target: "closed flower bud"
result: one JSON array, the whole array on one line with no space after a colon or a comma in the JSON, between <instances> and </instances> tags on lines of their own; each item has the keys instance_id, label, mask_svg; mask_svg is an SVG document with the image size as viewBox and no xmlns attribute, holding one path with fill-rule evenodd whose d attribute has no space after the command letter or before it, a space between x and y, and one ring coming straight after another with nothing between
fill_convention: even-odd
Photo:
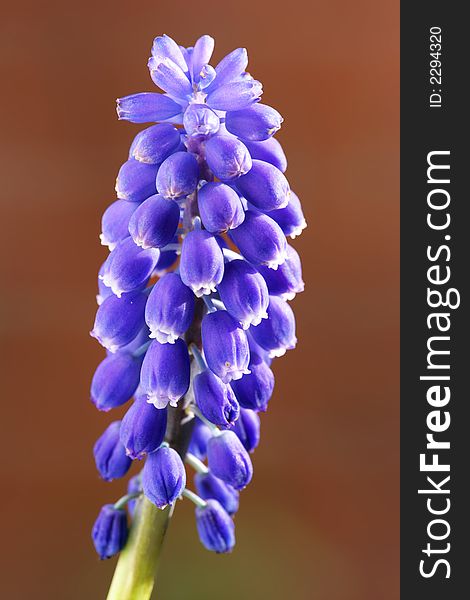
<instances>
[{"instance_id":1,"label":"closed flower bud","mask_svg":"<svg viewBox=\"0 0 470 600\"><path fill-rule=\"evenodd\" d=\"M182 110L180 105L167 96L157 93L144 93L130 95L117 100L117 112L119 120L127 120L133 123L145 123L163 121L180 114Z\"/></svg>"},{"instance_id":2,"label":"closed flower bud","mask_svg":"<svg viewBox=\"0 0 470 600\"><path fill-rule=\"evenodd\" d=\"M230 386L223 383L219 377L209 370L205 370L197 375L193 380L194 392L196 403L202 414L207 420L220 427L224 428L232 426L238 418L240 408L237 400Z\"/></svg>"},{"instance_id":3,"label":"closed flower bud","mask_svg":"<svg viewBox=\"0 0 470 600\"><path fill-rule=\"evenodd\" d=\"M115 190L119 199L135 202L141 202L150 196L156 193L156 187L155 180L159 166L142 163L134 159L130 159L122 165L117 177Z\"/></svg>"},{"instance_id":4,"label":"closed flower bud","mask_svg":"<svg viewBox=\"0 0 470 600\"><path fill-rule=\"evenodd\" d=\"M230 235L233 241L238 247L240 251L247 260L255 265L265 265L272 269L275 269L286 260L287 250L287 244L285 236L278 224L269 217L263 214L248 210L245 214L245 219L243 223L235 229L230 231Z\"/></svg>"},{"instance_id":5,"label":"closed flower bud","mask_svg":"<svg viewBox=\"0 0 470 600\"><path fill-rule=\"evenodd\" d=\"M212 437L211 429L200 420L196 417L195 422L193 429L191 440L187 451L196 456L200 460L205 460L206 457L207 445L208 440Z\"/></svg>"},{"instance_id":6,"label":"closed flower bud","mask_svg":"<svg viewBox=\"0 0 470 600\"><path fill-rule=\"evenodd\" d=\"M168 123L161 123L152 126L138 133L133 142L130 149L130 157L144 163L153 164L160 164L169 156L178 149L180 142L180 132L172 125Z\"/></svg>"},{"instance_id":7,"label":"closed flower bud","mask_svg":"<svg viewBox=\"0 0 470 600\"><path fill-rule=\"evenodd\" d=\"M142 485L144 494L153 504L162 509L166 506L174 503L182 493L186 484L186 474L184 465L179 455L174 449L163 446L147 457L142 475Z\"/></svg>"},{"instance_id":8,"label":"closed flower bud","mask_svg":"<svg viewBox=\"0 0 470 600\"><path fill-rule=\"evenodd\" d=\"M149 296L145 311L145 318L150 330L150 337L156 339L161 343L173 343L187 331L193 319L195 302L193 293L181 280L180 276L175 273L167 273L156 283Z\"/></svg>"},{"instance_id":9,"label":"closed flower bud","mask_svg":"<svg viewBox=\"0 0 470 600\"><path fill-rule=\"evenodd\" d=\"M295 318L292 310L286 301L276 296L271 296L268 308L268 319L263 321L257 326L250 329L251 332L256 342L268 351L271 357L278 357L284 355L286 350L295 348L297 341L295 334Z\"/></svg>"},{"instance_id":10,"label":"closed flower bud","mask_svg":"<svg viewBox=\"0 0 470 600\"><path fill-rule=\"evenodd\" d=\"M238 79L246 70L248 63L248 56L245 48L237 48L222 59L215 68L216 72L216 78L210 88L211 90Z\"/></svg>"},{"instance_id":11,"label":"closed flower bud","mask_svg":"<svg viewBox=\"0 0 470 600\"><path fill-rule=\"evenodd\" d=\"M120 440L128 456L132 459L140 459L146 454L153 452L160 446L164 439L167 422L167 409L157 409L154 405L148 403L146 397L139 395L136 399L123 418L120 431Z\"/></svg>"},{"instance_id":12,"label":"closed flower bud","mask_svg":"<svg viewBox=\"0 0 470 600\"><path fill-rule=\"evenodd\" d=\"M180 266L180 272L183 283L191 289L197 297L208 294L215 291L217 286L222 280L224 269L224 260L222 251L215 237L207 231L203 230L193 230L186 235L183 241L182 248Z\"/></svg>"},{"instance_id":13,"label":"closed flower bud","mask_svg":"<svg viewBox=\"0 0 470 600\"><path fill-rule=\"evenodd\" d=\"M201 218L205 228L210 232L215 233L221 233L233 228L237 227L244 221L244 210L240 199L238 195L232 188L225 184L218 182L210 182L201 187L198 193L198 205Z\"/></svg>"},{"instance_id":14,"label":"closed flower bud","mask_svg":"<svg viewBox=\"0 0 470 600\"><path fill-rule=\"evenodd\" d=\"M302 209L300 201L296 194L291 191L289 195L289 201L286 207L268 213L270 217L274 219L279 225L286 236L289 236L293 239L301 234L307 225Z\"/></svg>"},{"instance_id":15,"label":"closed flower bud","mask_svg":"<svg viewBox=\"0 0 470 600\"><path fill-rule=\"evenodd\" d=\"M196 158L193 154L186 152L175 152L164 161L159 168L156 180L156 186L159 194L167 198L174 200L188 195L195 191L197 185L199 168Z\"/></svg>"},{"instance_id":16,"label":"closed flower bud","mask_svg":"<svg viewBox=\"0 0 470 600\"><path fill-rule=\"evenodd\" d=\"M267 318L267 309L269 302L268 289L266 283L260 273L245 261L237 259L225 264L224 277L218 287L218 291L227 311L240 323L243 329L247 329L252 325L258 325L262 319Z\"/></svg>"},{"instance_id":17,"label":"closed flower bud","mask_svg":"<svg viewBox=\"0 0 470 600\"><path fill-rule=\"evenodd\" d=\"M131 355L124 353L118 353L106 357L98 366L93 377L91 388L91 400L100 411L108 411L125 403L131 398L138 386L142 362L142 358L135 358Z\"/></svg>"},{"instance_id":18,"label":"closed flower bud","mask_svg":"<svg viewBox=\"0 0 470 600\"><path fill-rule=\"evenodd\" d=\"M203 66L208 64L211 58L215 44L215 40L209 35L203 35L198 39L194 45L191 57L191 70L193 74L193 80L196 81L198 80L197 76Z\"/></svg>"},{"instance_id":19,"label":"closed flower bud","mask_svg":"<svg viewBox=\"0 0 470 600\"><path fill-rule=\"evenodd\" d=\"M171 59L165 58L161 62L150 59L148 64L153 82L164 91L168 93L172 97L178 100L188 100L192 92L191 84L184 71Z\"/></svg>"},{"instance_id":20,"label":"closed flower bud","mask_svg":"<svg viewBox=\"0 0 470 600\"><path fill-rule=\"evenodd\" d=\"M196 489L198 495L205 500L213 499L218 501L228 514L232 515L236 513L239 507L239 492L216 477L212 473L208 472L209 473L197 473L194 478L194 482Z\"/></svg>"},{"instance_id":21,"label":"closed flower bud","mask_svg":"<svg viewBox=\"0 0 470 600\"><path fill-rule=\"evenodd\" d=\"M156 340L152 342L148 349L143 362L140 381L142 392L146 394L148 402L154 404L156 408L164 408L169 404L175 407L179 399L185 395L189 387L190 373L190 361L186 345L183 340L179 339L173 344L162 344Z\"/></svg>"},{"instance_id":22,"label":"closed flower bud","mask_svg":"<svg viewBox=\"0 0 470 600\"><path fill-rule=\"evenodd\" d=\"M252 158L253 159L257 159L272 164L283 173L287 170L287 159L280 143L274 138L273 137L261 142L251 142L244 139L244 142L248 149Z\"/></svg>"},{"instance_id":23,"label":"closed flower bud","mask_svg":"<svg viewBox=\"0 0 470 600\"><path fill-rule=\"evenodd\" d=\"M232 111L227 113L225 123L227 130L238 137L252 141L262 141L268 139L280 129L283 119L279 112L269 106L260 103L256 103L247 108L237 111Z\"/></svg>"},{"instance_id":24,"label":"closed flower bud","mask_svg":"<svg viewBox=\"0 0 470 600\"><path fill-rule=\"evenodd\" d=\"M107 481L122 477L126 474L130 467L132 462L126 453L125 449L120 440L120 431L121 421L116 421L111 423L94 445L94 455L96 466L101 477Z\"/></svg>"},{"instance_id":25,"label":"closed flower bud","mask_svg":"<svg viewBox=\"0 0 470 600\"><path fill-rule=\"evenodd\" d=\"M235 425L233 430L240 440L245 448L249 452L253 452L258 445L260 440L260 419L257 413L253 410L242 408L240 412L240 416Z\"/></svg>"},{"instance_id":26,"label":"closed flower bud","mask_svg":"<svg viewBox=\"0 0 470 600\"><path fill-rule=\"evenodd\" d=\"M234 136L226 135L215 135L207 141L205 146L207 163L216 177L223 181L235 179L249 172L252 167L252 160L247 148L243 143Z\"/></svg>"},{"instance_id":27,"label":"closed flower bud","mask_svg":"<svg viewBox=\"0 0 470 600\"><path fill-rule=\"evenodd\" d=\"M114 353L120 348L131 342L137 335L144 325L144 315L147 298L145 294L141 292L131 294L127 294L119 298L113 295L107 297L104 301L98 308L93 329L91 335L97 339L101 345Z\"/></svg>"},{"instance_id":28,"label":"closed flower bud","mask_svg":"<svg viewBox=\"0 0 470 600\"><path fill-rule=\"evenodd\" d=\"M104 284L111 288L114 294L119 297L124 293L136 290L145 286L155 268L158 261L160 252L157 248L143 249L136 245L130 236L120 242L108 257L105 263L105 267L103 275L103 280Z\"/></svg>"},{"instance_id":29,"label":"closed flower bud","mask_svg":"<svg viewBox=\"0 0 470 600\"><path fill-rule=\"evenodd\" d=\"M235 319L227 311L222 310L204 315L202 326L202 338L204 354L209 368L225 383L239 379L245 374L249 373L248 366L250 353L246 334Z\"/></svg>"},{"instance_id":30,"label":"closed flower bud","mask_svg":"<svg viewBox=\"0 0 470 600\"><path fill-rule=\"evenodd\" d=\"M263 266L259 266L258 270L265 280L268 288L270 295L280 296L284 299L288 300L292 300L297 293L301 293L304 289L304 283L302 279L302 271L300 258L295 249L288 245L287 248L287 259L276 271Z\"/></svg>"},{"instance_id":31,"label":"closed flower bud","mask_svg":"<svg viewBox=\"0 0 470 600\"><path fill-rule=\"evenodd\" d=\"M252 161L252 169L236 182L237 191L249 202L258 209L262 211L272 211L287 206L289 199L289 194L290 188L287 180L281 171L271 164L257 159Z\"/></svg>"},{"instance_id":32,"label":"closed flower bud","mask_svg":"<svg viewBox=\"0 0 470 600\"><path fill-rule=\"evenodd\" d=\"M251 480L253 473L252 463L248 454L238 437L233 431L225 430L219 435L212 437L209 441L207 447L207 456L209 468L213 475L217 477L237 490L240 490L247 486Z\"/></svg>"},{"instance_id":33,"label":"closed flower bud","mask_svg":"<svg viewBox=\"0 0 470 600\"><path fill-rule=\"evenodd\" d=\"M167 199L155 194L140 204L130 219L129 224L129 232L135 244L144 249L164 247L172 241L177 230L180 217L180 210L178 204L172 200Z\"/></svg>"},{"instance_id":34,"label":"closed flower bud","mask_svg":"<svg viewBox=\"0 0 470 600\"><path fill-rule=\"evenodd\" d=\"M251 105L259 99L263 90L260 82L249 78L245 78L218 86L213 89L209 87L209 93L206 100L208 105L215 110L228 111L234 111L243 109ZM213 82L217 84L217 76Z\"/></svg>"},{"instance_id":35,"label":"closed flower bud","mask_svg":"<svg viewBox=\"0 0 470 600\"><path fill-rule=\"evenodd\" d=\"M127 518L126 512L121 509L117 509L111 504L107 504L102 507L92 529L92 537L94 545L100 559L107 559L113 556L122 550L127 540L128 533Z\"/></svg>"},{"instance_id":36,"label":"closed flower bud","mask_svg":"<svg viewBox=\"0 0 470 600\"><path fill-rule=\"evenodd\" d=\"M183 123L186 133L190 136L209 136L215 134L219 130L220 124L219 118L215 112L206 105L200 104L190 104L184 114Z\"/></svg>"},{"instance_id":37,"label":"closed flower bud","mask_svg":"<svg viewBox=\"0 0 470 600\"><path fill-rule=\"evenodd\" d=\"M230 553L235 545L235 527L232 519L229 515L217 500L209 499L205 507L197 507L195 512L196 514L196 524L200 540L204 547L209 550L218 553Z\"/></svg>"},{"instance_id":38,"label":"closed flower bud","mask_svg":"<svg viewBox=\"0 0 470 600\"><path fill-rule=\"evenodd\" d=\"M105 211L102 218L102 232L100 236L101 244L109 247L112 251L118 242L126 238L129 234L128 230L129 220L137 207L136 203L127 202L123 200L117 200L110 205Z\"/></svg>"},{"instance_id":39,"label":"closed flower bud","mask_svg":"<svg viewBox=\"0 0 470 600\"><path fill-rule=\"evenodd\" d=\"M250 363L249 368L251 372L238 381L232 383L232 388L241 406L246 409L250 409L258 411L266 411L268 404L273 392L275 382L273 373L268 365L264 362L260 356L252 352L250 358Z\"/></svg>"},{"instance_id":40,"label":"closed flower bud","mask_svg":"<svg viewBox=\"0 0 470 600\"><path fill-rule=\"evenodd\" d=\"M178 45L172 38L165 34L162 36L158 36L154 39L151 52L152 56L149 62L153 60L155 68L158 64L166 59L170 60L184 72L188 72L188 67L181 49Z\"/></svg>"}]
</instances>

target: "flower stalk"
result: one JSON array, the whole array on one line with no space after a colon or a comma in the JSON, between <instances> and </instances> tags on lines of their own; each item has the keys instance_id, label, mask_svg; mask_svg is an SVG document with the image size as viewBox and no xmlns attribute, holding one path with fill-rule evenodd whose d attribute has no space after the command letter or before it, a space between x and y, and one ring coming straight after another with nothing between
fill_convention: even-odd
<instances>
[{"instance_id":1,"label":"flower stalk","mask_svg":"<svg viewBox=\"0 0 470 600\"><path fill-rule=\"evenodd\" d=\"M148 600L152 593L158 568L160 561L164 538L167 530L172 512L172 506L161 510L154 505L143 495L138 501L135 514L127 543L120 555L109 591L107 600Z\"/></svg>"}]
</instances>

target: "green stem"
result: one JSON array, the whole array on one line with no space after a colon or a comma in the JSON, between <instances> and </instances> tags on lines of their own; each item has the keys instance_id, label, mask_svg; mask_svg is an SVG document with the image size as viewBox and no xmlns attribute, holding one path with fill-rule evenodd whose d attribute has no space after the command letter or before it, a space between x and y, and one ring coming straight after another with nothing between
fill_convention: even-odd
<instances>
[{"instance_id":1,"label":"green stem","mask_svg":"<svg viewBox=\"0 0 470 600\"><path fill-rule=\"evenodd\" d=\"M171 507L167 507L163 510L159 509L144 496L138 501L135 514L128 541L119 558L108 595L106 600L149 600L154 586L156 573L160 560L162 545L171 515Z\"/></svg>"}]
</instances>

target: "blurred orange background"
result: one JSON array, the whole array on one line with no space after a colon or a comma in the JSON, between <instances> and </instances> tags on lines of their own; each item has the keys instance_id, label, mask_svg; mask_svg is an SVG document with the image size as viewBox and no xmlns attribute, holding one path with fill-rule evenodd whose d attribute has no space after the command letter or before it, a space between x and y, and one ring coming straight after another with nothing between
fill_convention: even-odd
<instances>
[{"instance_id":1,"label":"blurred orange background","mask_svg":"<svg viewBox=\"0 0 470 600\"><path fill-rule=\"evenodd\" d=\"M215 62L235 47L246 46L250 57L249 71L264 83L264 101L276 107L286 119L279 136L289 159L288 179L302 200L309 227L294 244L302 254L307 291L293 302L298 324L299 348L275 362L276 388L268 413L262 417L262 443L254 454L255 478L244 494L237 519L237 545L233 555L220 557L206 552L197 540L192 507L185 502L178 504L166 543L157 594L160 600L264 599L387 600L398 598L399 490L398 466L399 210L399 0L318 0L213 2L127 1L36 2L20 0L3 4L0 27L2 208L1 264L2 410L2 523L0 597L11 600L104 599L115 561L99 563L88 535L100 505L121 496L123 483L104 484L96 474L91 451L95 439L116 415L98 413L89 402L89 382L103 351L88 334L94 317L96 273L106 253L98 241L101 213L114 197L114 179L138 126L116 121L114 98L152 88L146 65L153 37L165 32L186 46L207 32L216 38Z\"/></svg>"}]
</instances>

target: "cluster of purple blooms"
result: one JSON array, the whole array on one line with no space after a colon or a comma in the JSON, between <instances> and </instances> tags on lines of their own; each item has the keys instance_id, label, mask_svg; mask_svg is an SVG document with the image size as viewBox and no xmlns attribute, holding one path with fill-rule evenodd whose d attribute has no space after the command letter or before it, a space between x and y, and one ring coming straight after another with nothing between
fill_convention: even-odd
<instances>
[{"instance_id":1,"label":"cluster of purple blooms","mask_svg":"<svg viewBox=\"0 0 470 600\"><path fill-rule=\"evenodd\" d=\"M120 167L116 184L117 199L103 214L101 241L111 250L99 273L98 308L92 334L108 352L94 374L90 396L98 409L105 412L135 398L122 421L113 421L94 445L97 470L106 481L125 476L134 460L146 457L142 471L129 481L128 494L115 504L104 505L93 528L93 541L101 559L119 552L126 542L128 528L125 505L132 517L140 493L161 509L184 495L195 502L197 530L204 547L217 552L231 551L235 542L233 519L239 505L239 493L251 480L253 471L250 455L259 443L260 427L258 412L266 410L274 385L271 361L296 345L294 314L287 301L303 290L300 258L286 238L298 236L306 225L300 203L283 175L288 165L280 143L273 138L283 119L276 110L259 102L263 88L247 71L247 50L238 48L223 58L215 68L209 65L215 41L205 34L190 48L180 47L167 35L155 39L149 64L151 79L164 93L139 93L117 100L118 118L135 123L156 123L138 133L130 147L128 160ZM183 407L185 420L194 420L189 450L183 457L165 441L167 425L176 406ZM187 335L195 324L198 303L203 307L199 341ZM187 489L184 461L196 471L194 482L197 494Z\"/></svg>"}]
</instances>

